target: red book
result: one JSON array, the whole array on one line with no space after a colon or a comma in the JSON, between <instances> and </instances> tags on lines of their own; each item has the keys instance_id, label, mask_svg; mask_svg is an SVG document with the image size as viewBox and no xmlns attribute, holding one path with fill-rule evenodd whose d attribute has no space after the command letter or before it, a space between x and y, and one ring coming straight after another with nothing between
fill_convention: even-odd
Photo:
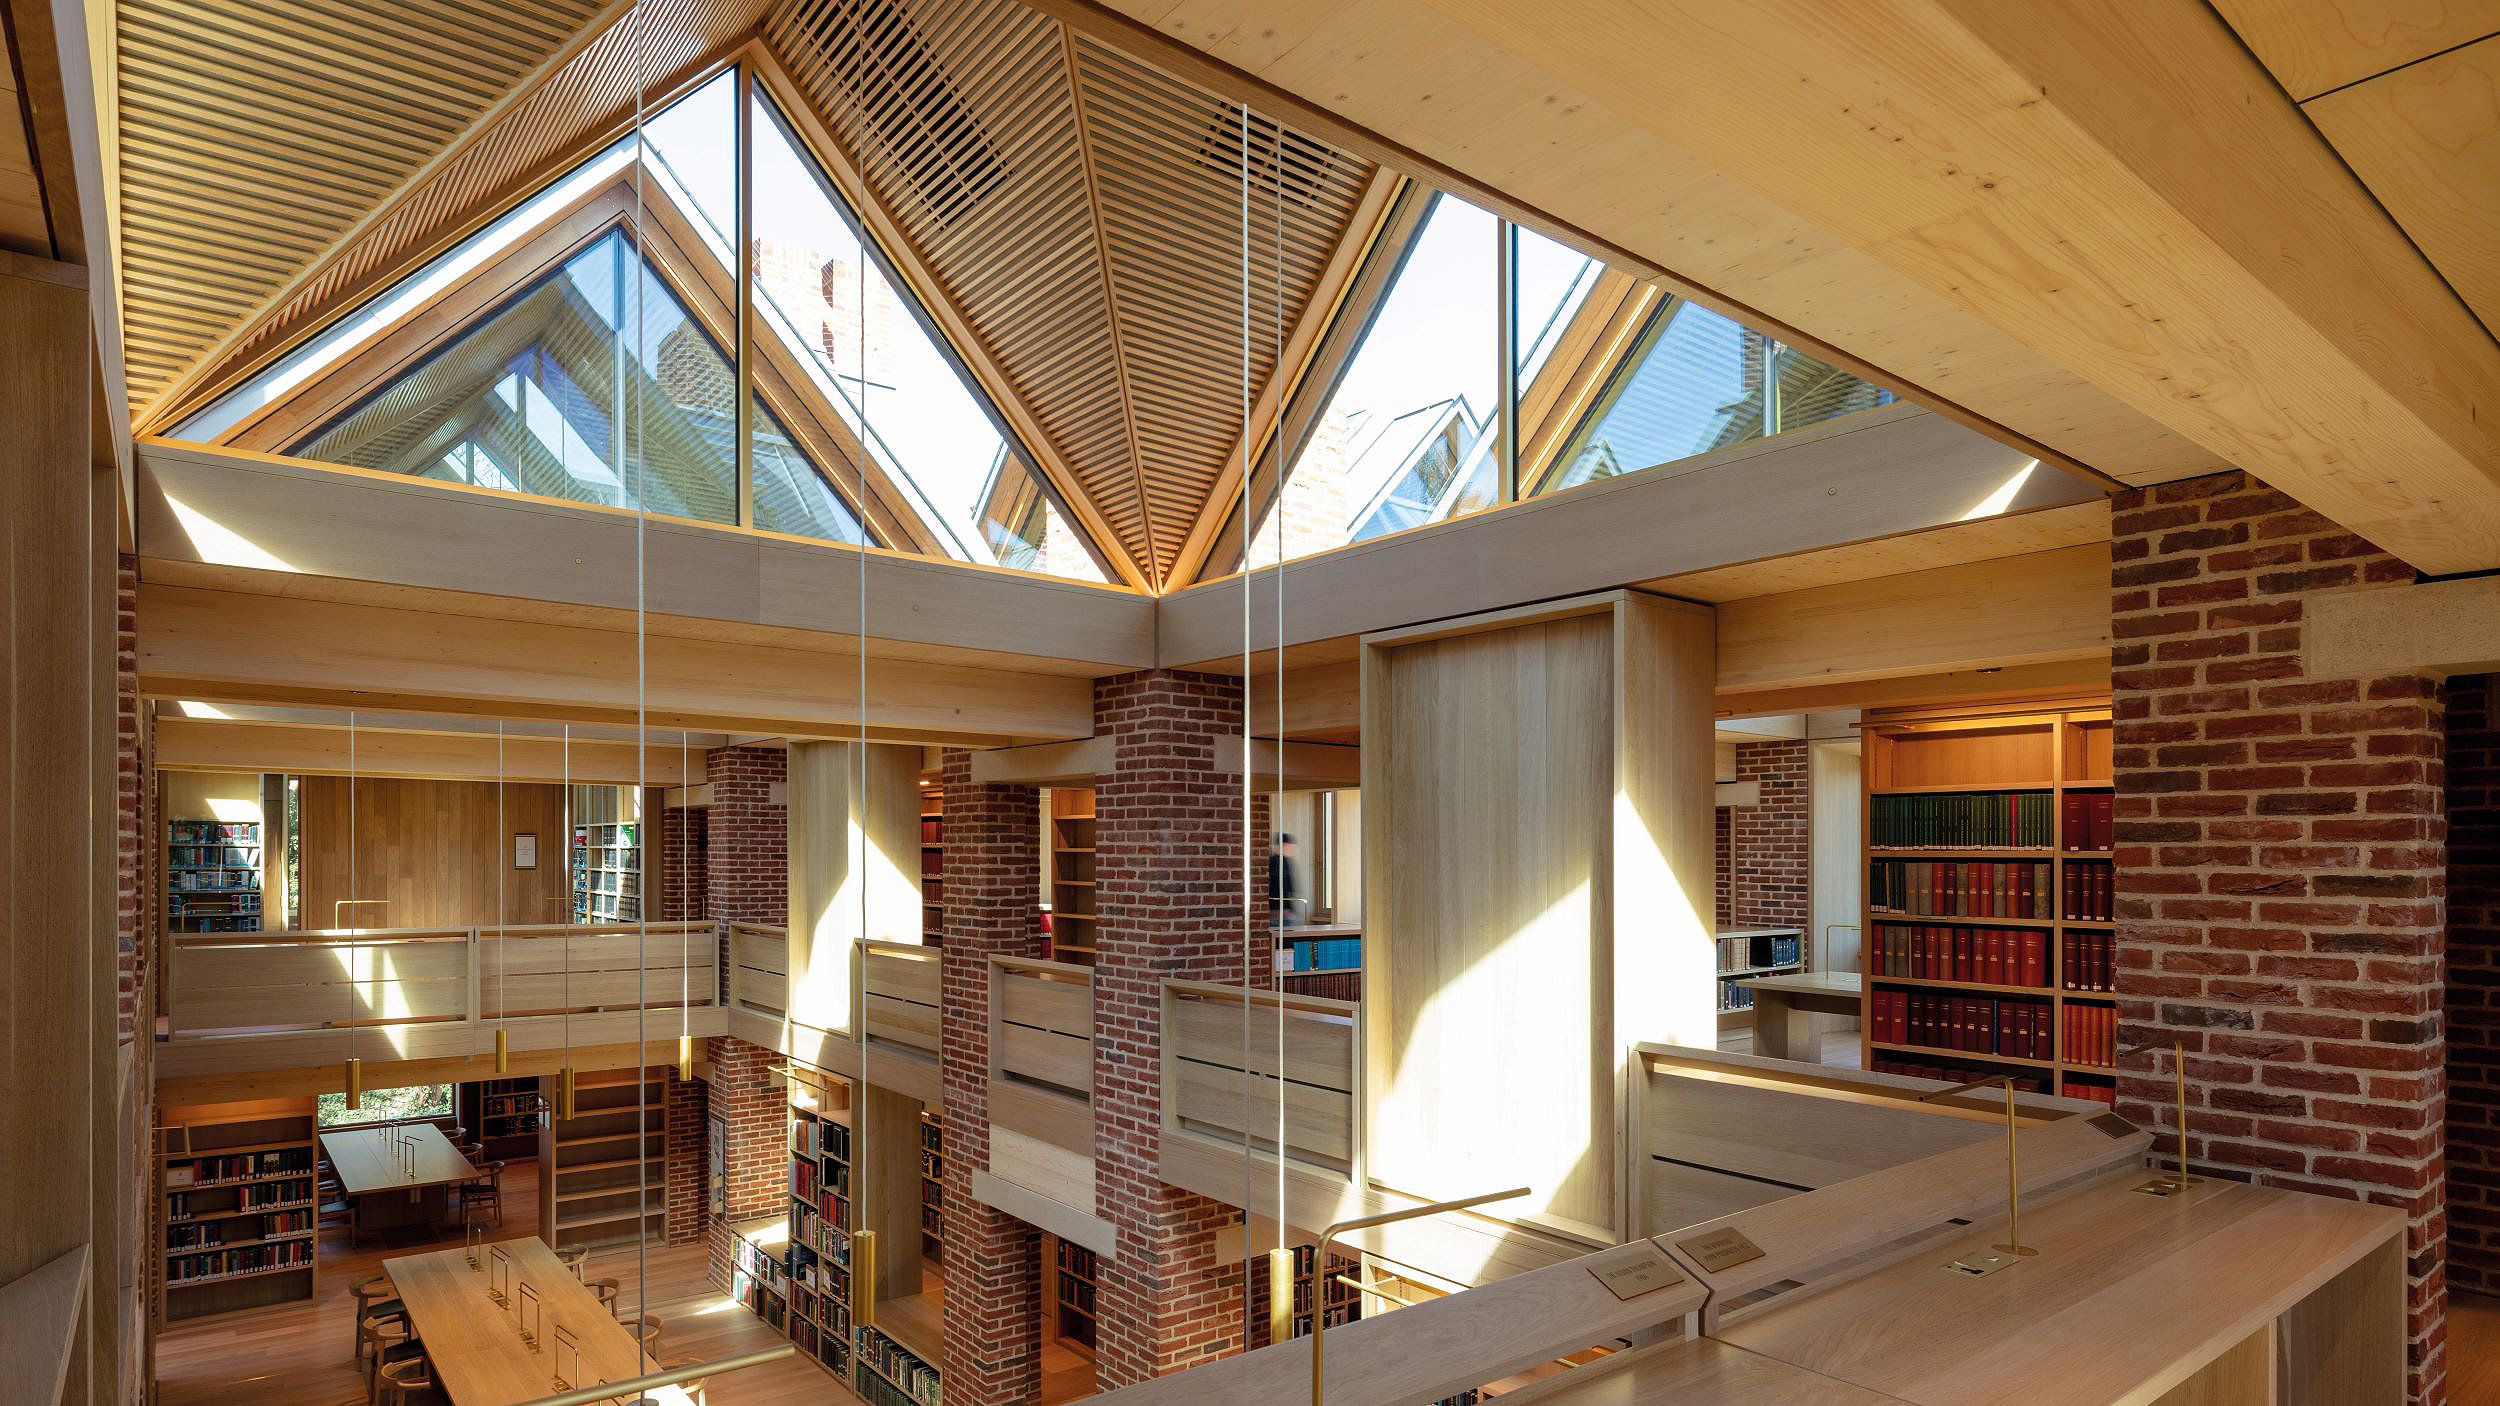
<instances>
[{"instance_id":1,"label":"red book","mask_svg":"<svg viewBox=\"0 0 2500 1406\"><path fill-rule=\"evenodd\" d=\"M2023 951L2020 974L2020 983L2026 986L2038 987L2047 985L2044 962L2045 948L2044 934L2033 932L2023 935Z\"/></svg>"},{"instance_id":2,"label":"red book","mask_svg":"<svg viewBox=\"0 0 2500 1406\"><path fill-rule=\"evenodd\" d=\"M2084 793L2068 792L2061 798L2060 817L2060 838L2062 847L2070 850L2087 848L2089 828L2089 798Z\"/></svg>"},{"instance_id":3,"label":"red book","mask_svg":"<svg viewBox=\"0 0 2500 1406\"><path fill-rule=\"evenodd\" d=\"M2093 849L2107 850L2114 847L2114 793L2093 793L2090 806Z\"/></svg>"}]
</instances>

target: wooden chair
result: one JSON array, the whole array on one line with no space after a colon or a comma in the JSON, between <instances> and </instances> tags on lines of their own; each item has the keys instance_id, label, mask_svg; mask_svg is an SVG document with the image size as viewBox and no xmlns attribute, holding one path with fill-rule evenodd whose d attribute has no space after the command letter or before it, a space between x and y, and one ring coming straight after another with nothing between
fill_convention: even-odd
<instances>
[{"instance_id":1,"label":"wooden chair","mask_svg":"<svg viewBox=\"0 0 2500 1406\"><path fill-rule=\"evenodd\" d=\"M588 1286L603 1306L608 1309L613 1317L617 1314L618 1303L621 1293L621 1280L611 1277L588 1282Z\"/></svg>"},{"instance_id":2,"label":"wooden chair","mask_svg":"<svg viewBox=\"0 0 2500 1406\"><path fill-rule=\"evenodd\" d=\"M694 1406L709 1406L704 1395L707 1378L695 1377L682 1380L678 1386ZM697 1359L679 1359L662 1364L662 1370L673 1370L698 1365Z\"/></svg>"},{"instance_id":3,"label":"wooden chair","mask_svg":"<svg viewBox=\"0 0 2500 1406\"><path fill-rule=\"evenodd\" d=\"M644 1314L633 1320L624 1320L625 1326L636 1337L644 1352L657 1358L662 1328L662 1320L656 1315Z\"/></svg>"},{"instance_id":4,"label":"wooden chair","mask_svg":"<svg viewBox=\"0 0 2500 1406\"><path fill-rule=\"evenodd\" d=\"M350 1292L357 1302L351 1321L353 1355L361 1362L367 1345L366 1322L370 1319L379 1319L405 1315L395 1289L386 1275L375 1275L351 1285Z\"/></svg>"},{"instance_id":5,"label":"wooden chair","mask_svg":"<svg viewBox=\"0 0 2500 1406\"><path fill-rule=\"evenodd\" d=\"M585 1246L559 1248L555 1253L560 1262L579 1280L583 1278L590 1249Z\"/></svg>"},{"instance_id":6,"label":"wooden chair","mask_svg":"<svg viewBox=\"0 0 2500 1406\"><path fill-rule=\"evenodd\" d=\"M500 1177L507 1165L501 1161L495 1161L481 1166L478 1178L461 1184L460 1191L464 1221L471 1209L482 1207L492 1210L496 1227L501 1225Z\"/></svg>"},{"instance_id":7,"label":"wooden chair","mask_svg":"<svg viewBox=\"0 0 2500 1406\"><path fill-rule=\"evenodd\" d=\"M385 1365L377 1372L374 1393L375 1406L418 1406L438 1400L429 1359L420 1352Z\"/></svg>"},{"instance_id":8,"label":"wooden chair","mask_svg":"<svg viewBox=\"0 0 2500 1406\"><path fill-rule=\"evenodd\" d=\"M409 1321L403 1317L366 1319L366 1341L372 1354L363 1364L368 1390L368 1400L378 1402L381 1391L381 1373L390 1366L423 1355L424 1348L416 1339Z\"/></svg>"}]
</instances>

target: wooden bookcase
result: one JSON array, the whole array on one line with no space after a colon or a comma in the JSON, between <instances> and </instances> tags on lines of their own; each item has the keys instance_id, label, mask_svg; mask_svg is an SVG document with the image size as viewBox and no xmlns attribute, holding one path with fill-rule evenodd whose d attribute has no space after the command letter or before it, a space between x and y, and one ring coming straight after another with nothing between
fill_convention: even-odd
<instances>
[{"instance_id":1,"label":"wooden bookcase","mask_svg":"<svg viewBox=\"0 0 2500 1406\"><path fill-rule=\"evenodd\" d=\"M538 1077L490 1079L460 1086L461 1121L482 1142L485 1160L511 1160L534 1157L539 1153L540 1131L546 1107Z\"/></svg>"},{"instance_id":2,"label":"wooden bookcase","mask_svg":"<svg viewBox=\"0 0 2500 1406\"><path fill-rule=\"evenodd\" d=\"M1050 899L1053 931L1051 956L1059 960L1088 966L1095 961L1097 921L1096 894L1096 796L1091 788L1053 788L1050 821Z\"/></svg>"},{"instance_id":3,"label":"wooden bookcase","mask_svg":"<svg viewBox=\"0 0 2500 1406\"><path fill-rule=\"evenodd\" d=\"M570 863L572 922L579 924L627 922L641 918L645 871L638 793L633 787L579 786L570 789Z\"/></svg>"},{"instance_id":4,"label":"wooden bookcase","mask_svg":"<svg viewBox=\"0 0 2500 1406\"><path fill-rule=\"evenodd\" d=\"M666 1172L665 1065L639 1070L583 1071L576 1076L573 1118L549 1117L540 1135L541 1156L552 1169L553 1194L541 1220L548 1242L560 1247L591 1246L629 1241L645 1230L655 1240L665 1239Z\"/></svg>"},{"instance_id":5,"label":"wooden bookcase","mask_svg":"<svg viewBox=\"0 0 2500 1406\"><path fill-rule=\"evenodd\" d=\"M924 1111L921 1118L921 1176L920 1183L922 1252L929 1260L942 1262L944 1190L943 1181L943 1142L942 1125L934 1113Z\"/></svg>"},{"instance_id":6,"label":"wooden bookcase","mask_svg":"<svg viewBox=\"0 0 2500 1406\"><path fill-rule=\"evenodd\" d=\"M158 1192L160 1324L284 1302L310 1301L316 1296L318 1194L315 1169L318 1156L315 1099L296 1098L163 1109L154 1140L154 1174Z\"/></svg>"},{"instance_id":7,"label":"wooden bookcase","mask_svg":"<svg viewBox=\"0 0 2500 1406\"><path fill-rule=\"evenodd\" d=\"M790 1310L786 1331L792 1342L849 1385L854 1377L850 1310L851 1134L837 1095L827 1090L814 1109L794 1107L790 1110L790 1177L787 1245Z\"/></svg>"},{"instance_id":8,"label":"wooden bookcase","mask_svg":"<svg viewBox=\"0 0 2500 1406\"><path fill-rule=\"evenodd\" d=\"M2108 1101L2114 1098L2115 1011L2111 857L2105 836L2112 789L2111 716L2105 699L2076 699L2030 706L1869 712L1863 726L1862 838L1865 870L1863 1057L1866 1067L1974 1077L2010 1072L2049 1092ZM1962 1003L1942 1024L1976 1026L1993 1046L2001 1011L2046 1023L2029 1055L1922 1043L1887 1029L1878 1002L1922 1001L1931 1013ZM1948 978L1957 939L1965 952L2002 952L1992 980ZM2039 984L2026 980L2019 953L2037 937Z\"/></svg>"},{"instance_id":9,"label":"wooden bookcase","mask_svg":"<svg viewBox=\"0 0 2500 1406\"><path fill-rule=\"evenodd\" d=\"M205 819L174 819L167 822L164 920L168 933L249 932L263 929L263 830L260 822Z\"/></svg>"},{"instance_id":10,"label":"wooden bookcase","mask_svg":"<svg viewBox=\"0 0 2500 1406\"><path fill-rule=\"evenodd\" d=\"M1084 1355L1091 1356L1096 1343L1096 1256L1091 1250L1045 1233L1041 1238L1042 1265L1051 1334Z\"/></svg>"},{"instance_id":11,"label":"wooden bookcase","mask_svg":"<svg viewBox=\"0 0 2500 1406\"><path fill-rule=\"evenodd\" d=\"M924 943L934 946L943 944L945 901L942 878L942 861L944 846L944 792L935 782L924 779L921 783L920 797L922 925Z\"/></svg>"}]
</instances>

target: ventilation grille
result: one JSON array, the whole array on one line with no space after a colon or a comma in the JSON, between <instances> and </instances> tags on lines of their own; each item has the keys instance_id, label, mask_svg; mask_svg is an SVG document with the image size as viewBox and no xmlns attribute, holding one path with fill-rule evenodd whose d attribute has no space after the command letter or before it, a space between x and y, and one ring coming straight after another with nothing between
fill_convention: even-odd
<instances>
[{"instance_id":1,"label":"ventilation grille","mask_svg":"<svg viewBox=\"0 0 2500 1406\"><path fill-rule=\"evenodd\" d=\"M1247 156L1250 182L1256 195L1269 200L1281 200L1306 210L1326 208L1332 215L1341 213L1338 186L1348 175L1345 159L1332 148L1252 112L1249 121ZM1226 107L1207 131L1193 159L1229 185L1240 185L1244 163L1243 110L1238 107ZM1357 170L1352 173L1357 181L1368 172Z\"/></svg>"}]
</instances>

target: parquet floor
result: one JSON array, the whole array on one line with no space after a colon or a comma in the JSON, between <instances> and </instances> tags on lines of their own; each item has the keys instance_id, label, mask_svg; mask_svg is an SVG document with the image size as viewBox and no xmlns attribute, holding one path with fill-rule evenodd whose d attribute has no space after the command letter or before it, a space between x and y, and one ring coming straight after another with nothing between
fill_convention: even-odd
<instances>
[{"instance_id":1,"label":"parquet floor","mask_svg":"<svg viewBox=\"0 0 2500 1406\"><path fill-rule=\"evenodd\" d=\"M365 1400L364 1383L351 1358L352 1285L380 1272L381 1260L428 1247L416 1241L350 1250L341 1234L325 1234L320 1243L316 1299L169 1325L159 1337L156 1362L160 1406L357 1406ZM621 1312L631 1317L643 1300L640 1286L647 1281L650 1310L664 1322L659 1355L663 1361L704 1360L778 1344L784 1339L714 1288L706 1277L705 1246L652 1247L639 1257L632 1246L593 1253L588 1277L616 1277L624 1283ZM855 1406L859 1399L809 1358L797 1356L715 1379L707 1389L708 1406ZM1056 1343L1045 1351L1045 1401L1057 1402L1092 1393L1092 1363ZM534 1166L520 1162L504 1180L507 1210L497 1239L532 1235L538 1219ZM920 1312L934 1312L942 1303L942 1286L934 1284Z\"/></svg>"},{"instance_id":2,"label":"parquet floor","mask_svg":"<svg viewBox=\"0 0 2500 1406\"><path fill-rule=\"evenodd\" d=\"M2458 1292L2450 1297L2447 1346L2449 1399L2453 1406L2500 1406L2500 1300Z\"/></svg>"}]
</instances>

